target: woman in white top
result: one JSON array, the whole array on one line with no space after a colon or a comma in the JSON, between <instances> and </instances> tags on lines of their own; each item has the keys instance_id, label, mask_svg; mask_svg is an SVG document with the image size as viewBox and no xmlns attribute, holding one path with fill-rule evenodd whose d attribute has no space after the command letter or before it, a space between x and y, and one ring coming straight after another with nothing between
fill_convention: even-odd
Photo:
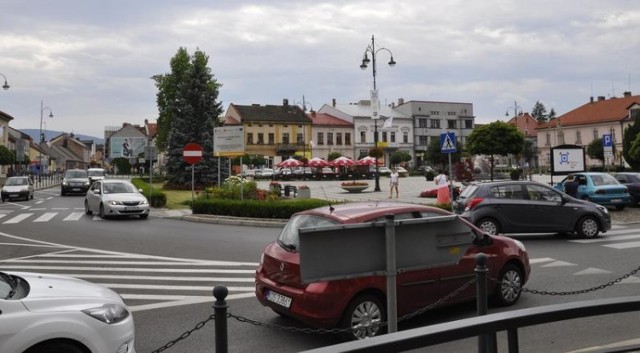
<instances>
[{"instance_id":1,"label":"woman in white top","mask_svg":"<svg viewBox=\"0 0 640 353\"><path fill-rule=\"evenodd\" d=\"M439 174L433 179L437 187L437 204L450 204L450 195L448 183L448 178L446 174L439 170Z\"/></svg>"},{"instance_id":2,"label":"woman in white top","mask_svg":"<svg viewBox=\"0 0 640 353\"><path fill-rule=\"evenodd\" d=\"M399 197L398 185L399 175L396 169L396 168L393 168L391 173L390 176L390 193L389 198L392 198L392 196L394 188L395 188L396 194L396 198L400 198Z\"/></svg>"}]
</instances>

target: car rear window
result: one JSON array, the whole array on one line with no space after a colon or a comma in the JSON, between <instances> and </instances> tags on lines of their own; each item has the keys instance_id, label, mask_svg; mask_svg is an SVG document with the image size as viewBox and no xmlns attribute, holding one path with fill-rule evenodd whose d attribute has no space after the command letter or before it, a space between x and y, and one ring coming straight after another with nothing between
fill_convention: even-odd
<instances>
[{"instance_id":1,"label":"car rear window","mask_svg":"<svg viewBox=\"0 0 640 353\"><path fill-rule=\"evenodd\" d=\"M314 227L327 226L339 224L336 220L331 219L315 215L297 215L290 219L290 220L278 237L278 243L285 248L291 250L297 250L299 245L298 230L301 228Z\"/></svg>"},{"instance_id":2,"label":"car rear window","mask_svg":"<svg viewBox=\"0 0 640 353\"><path fill-rule=\"evenodd\" d=\"M87 178L87 172L83 170L79 170L75 171L68 171L65 173L65 177L68 178Z\"/></svg>"},{"instance_id":3,"label":"car rear window","mask_svg":"<svg viewBox=\"0 0 640 353\"><path fill-rule=\"evenodd\" d=\"M615 179L615 178L608 174L602 174L598 175L592 175L592 179L594 186L611 185L616 185L620 183Z\"/></svg>"},{"instance_id":4,"label":"car rear window","mask_svg":"<svg viewBox=\"0 0 640 353\"><path fill-rule=\"evenodd\" d=\"M491 194L494 198L505 199L524 199L524 196L521 185L517 184L506 184L502 185L491 187Z\"/></svg>"}]
</instances>

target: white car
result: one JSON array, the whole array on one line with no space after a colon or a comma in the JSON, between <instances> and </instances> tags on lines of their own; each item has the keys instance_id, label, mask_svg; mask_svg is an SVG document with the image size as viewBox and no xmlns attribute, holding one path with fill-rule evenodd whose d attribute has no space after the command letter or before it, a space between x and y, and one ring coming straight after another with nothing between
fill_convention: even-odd
<instances>
[{"instance_id":1,"label":"white car","mask_svg":"<svg viewBox=\"0 0 640 353\"><path fill-rule=\"evenodd\" d=\"M264 177L272 177L274 174L274 170L270 168L266 168L261 170L261 176Z\"/></svg>"},{"instance_id":2,"label":"white car","mask_svg":"<svg viewBox=\"0 0 640 353\"><path fill-rule=\"evenodd\" d=\"M108 352L117 353L135 353L134 341L135 333L133 318L120 296L109 288L74 278L56 275L19 272L0 272L0 352L39 352L94 353Z\"/></svg>"},{"instance_id":3,"label":"white car","mask_svg":"<svg viewBox=\"0 0 640 353\"><path fill-rule=\"evenodd\" d=\"M105 170L102 168L89 168L87 171L89 179L91 183L97 180L104 180L106 176L105 174Z\"/></svg>"},{"instance_id":4,"label":"white car","mask_svg":"<svg viewBox=\"0 0 640 353\"><path fill-rule=\"evenodd\" d=\"M20 198L24 198L26 200L33 199L34 195L34 184L31 178L27 176L15 176L7 178L6 183L2 187L0 191L0 197L2 202L5 202L5 200L12 200Z\"/></svg>"},{"instance_id":5,"label":"white car","mask_svg":"<svg viewBox=\"0 0 640 353\"><path fill-rule=\"evenodd\" d=\"M147 198L131 182L124 180L111 179L107 180L99 180L93 183L90 188L86 193L84 205L86 214L89 215L96 211L101 218L105 218L113 216L138 216L142 219L146 219L149 215L150 207Z\"/></svg>"},{"instance_id":6,"label":"white car","mask_svg":"<svg viewBox=\"0 0 640 353\"><path fill-rule=\"evenodd\" d=\"M399 166L399 167L396 168L397 172L398 172L399 176L403 177L407 177L409 174L409 172L404 168Z\"/></svg>"}]
</instances>

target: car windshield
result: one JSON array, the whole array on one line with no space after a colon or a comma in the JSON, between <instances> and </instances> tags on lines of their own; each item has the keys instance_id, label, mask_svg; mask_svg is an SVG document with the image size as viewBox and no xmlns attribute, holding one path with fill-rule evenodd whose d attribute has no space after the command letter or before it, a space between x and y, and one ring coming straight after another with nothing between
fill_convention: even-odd
<instances>
[{"instance_id":1,"label":"car windshield","mask_svg":"<svg viewBox=\"0 0 640 353\"><path fill-rule=\"evenodd\" d=\"M106 183L103 188L104 188L104 194L125 193L137 193L138 191L135 187L134 185L126 183Z\"/></svg>"},{"instance_id":2,"label":"car windshield","mask_svg":"<svg viewBox=\"0 0 640 353\"><path fill-rule=\"evenodd\" d=\"M312 227L327 226L339 224L338 222L332 219L314 215L299 215L290 219L290 220L278 237L278 243L283 247L290 250L296 250L299 244L298 231L301 228Z\"/></svg>"},{"instance_id":3,"label":"car windshield","mask_svg":"<svg viewBox=\"0 0 640 353\"><path fill-rule=\"evenodd\" d=\"M89 176L104 176L104 172L100 170L89 170L88 173Z\"/></svg>"},{"instance_id":4,"label":"car windshield","mask_svg":"<svg viewBox=\"0 0 640 353\"><path fill-rule=\"evenodd\" d=\"M68 171L65 173L65 177L68 178L87 178L87 172L82 170L79 170L75 171Z\"/></svg>"},{"instance_id":5,"label":"car windshield","mask_svg":"<svg viewBox=\"0 0 640 353\"><path fill-rule=\"evenodd\" d=\"M596 175L592 175L591 177L594 185L596 186L611 185L616 185L620 183L612 176L608 174L598 174Z\"/></svg>"},{"instance_id":6,"label":"car windshield","mask_svg":"<svg viewBox=\"0 0 640 353\"><path fill-rule=\"evenodd\" d=\"M22 185L27 185L28 183L27 179L25 178L9 178L8 180L7 178L6 184L7 186Z\"/></svg>"}]
</instances>

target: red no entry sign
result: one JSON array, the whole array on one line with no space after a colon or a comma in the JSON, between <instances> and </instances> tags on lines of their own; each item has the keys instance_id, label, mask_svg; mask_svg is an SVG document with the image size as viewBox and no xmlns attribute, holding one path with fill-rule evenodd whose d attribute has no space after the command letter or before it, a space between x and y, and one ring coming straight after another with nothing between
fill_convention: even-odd
<instances>
[{"instance_id":1,"label":"red no entry sign","mask_svg":"<svg viewBox=\"0 0 640 353\"><path fill-rule=\"evenodd\" d=\"M199 144L195 143L188 143L183 149L183 157L186 162L190 164L196 164L200 162L202 158L202 148Z\"/></svg>"}]
</instances>

